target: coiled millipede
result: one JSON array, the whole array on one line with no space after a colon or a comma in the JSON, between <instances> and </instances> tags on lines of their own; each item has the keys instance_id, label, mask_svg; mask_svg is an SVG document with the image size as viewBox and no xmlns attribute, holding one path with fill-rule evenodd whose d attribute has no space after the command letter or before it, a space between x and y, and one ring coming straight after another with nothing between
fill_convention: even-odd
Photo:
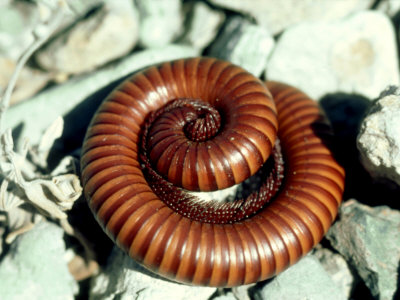
<instances>
[{"instance_id":1,"label":"coiled millipede","mask_svg":"<svg viewBox=\"0 0 400 300\"><path fill-rule=\"evenodd\" d=\"M82 149L81 166L85 196L98 221L110 237L133 258L149 269L172 280L190 284L228 287L260 281L275 275L296 262L321 240L336 216L344 186L344 171L335 161L327 145L331 142L331 132L316 103L299 90L283 84L271 82L266 85L238 66L211 58L193 58L169 62L154 66L134 75L114 90L100 106L88 129ZM236 199L224 202L200 200L185 190L208 192L237 185L249 178L263 178L258 190L249 193L246 199Z\"/></svg>"}]
</instances>

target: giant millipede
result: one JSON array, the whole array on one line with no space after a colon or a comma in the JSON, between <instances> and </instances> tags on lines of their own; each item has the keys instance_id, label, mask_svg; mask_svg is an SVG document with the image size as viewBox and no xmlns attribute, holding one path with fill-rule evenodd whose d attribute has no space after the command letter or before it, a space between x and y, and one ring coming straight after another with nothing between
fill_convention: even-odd
<instances>
[{"instance_id":1,"label":"giant millipede","mask_svg":"<svg viewBox=\"0 0 400 300\"><path fill-rule=\"evenodd\" d=\"M329 147L332 143L332 132L317 104L298 89L276 82L264 83L243 69L230 63L212 58L192 58L168 62L148 68L127 79L108 96L98 109L88 128L82 150L81 164L84 193L95 216L109 236L134 259L150 270L175 281L191 284L228 287L256 282L272 277L297 261L319 242L334 220L341 201L344 185L344 171L335 160ZM207 192L239 185L255 177L262 179L256 190L225 202L200 200L187 190Z\"/></svg>"}]
</instances>

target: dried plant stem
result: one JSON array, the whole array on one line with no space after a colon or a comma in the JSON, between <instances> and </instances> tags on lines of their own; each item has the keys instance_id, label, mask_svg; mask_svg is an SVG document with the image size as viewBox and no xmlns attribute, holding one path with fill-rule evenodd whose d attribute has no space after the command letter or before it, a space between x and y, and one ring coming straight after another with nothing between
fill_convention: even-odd
<instances>
[{"instance_id":1,"label":"dried plant stem","mask_svg":"<svg viewBox=\"0 0 400 300\"><path fill-rule=\"evenodd\" d=\"M4 92L0 97L0 131L4 128L3 123L5 113L10 103L12 93L16 85L19 75L26 63L35 51L41 47L55 31L60 23L62 19L63 13L63 9L57 9L55 12L54 17L51 18L48 24L39 26L44 28L38 28L33 31L34 39L33 43L23 52L18 60L14 71L6 88Z\"/></svg>"}]
</instances>

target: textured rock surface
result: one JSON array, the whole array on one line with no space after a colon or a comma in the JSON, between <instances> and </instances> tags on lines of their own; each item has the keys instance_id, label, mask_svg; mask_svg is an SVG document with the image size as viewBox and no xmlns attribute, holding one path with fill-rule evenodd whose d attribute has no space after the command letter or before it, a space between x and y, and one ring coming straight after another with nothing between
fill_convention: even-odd
<instances>
[{"instance_id":1,"label":"textured rock surface","mask_svg":"<svg viewBox=\"0 0 400 300\"><path fill-rule=\"evenodd\" d=\"M302 89L312 97L317 99L328 93L343 92L360 94L370 98L376 98L383 89L389 84L398 84L399 80L398 62L394 30L389 18L378 12L365 11L335 22L321 22L305 23L288 29L281 37L268 63L266 75L268 79L280 80L298 87Z\"/></svg>"},{"instance_id":2,"label":"textured rock surface","mask_svg":"<svg viewBox=\"0 0 400 300\"><path fill-rule=\"evenodd\" d=\"M340 214L340 219L330 229L327 236L334 248L343 255L348 262L354 267L374 296L380 299L392 299L398 287L398 270L400 258L400 212L392 210L384 206L372 208L361 204L354 200L350 200L341 207Z\"/></svg>"},{"instance_id":3,"label":"textured rock surface","mask_svg":"<svg viewBox=\"0 0 400 300\"><path fill-rule=\"evenodd\" d=\"M78 292L78 286L68 271L67 263L65 260L65 246L63 238L64 232L61 228L51 223L45 222L41 222L30 231L18 237L15 242L11 245L10 249L0 264L0 294L2 300L9 300L30 299L34 300L49 299L73 299L73 295Z\"/></svg>"},{"instance_id":4,"label":"textured rock surface","mask_svg":"<svg viewBox=\"0 0 400 300\"><path fill-rule=\"evenodd\" d=\"M400 88L393 86L384 91L378 100L373 103L367 115L362 122L357 141L357 145L361 155L361 160L365 168L369 171L372 176L379 178L386 178L394 181L400 186Z\"/></svg>"},{"instance_id":5,"label":"textured rock surface","mask_svg":"<svg viewBox=\"0 0 400 300\"><path fill-rule=\"evenodd\" d=\"M26 48L33 40L32 29L38 22L39 16L37 9L32 3L22 2L17 3L15 2L8 5L6 3L0 3L0 55L11 59L16 60Z\"/></svg>"},{"instance_id":6,"label":"textured rock surface","mask_svg":"<svg viewBox=\"0 0 400 300\"><path fill-rule=\"evenodd\" d=\"M230 292L224 295L220 295L212 299L215 300L238 300L233 293Z\"/></svg>"},{"instance_id":7,"label":"textured rock surface","mask_svg":"<svg viewBox=\"0 0 400 300\"><path fill-rule=\"evenodd\" d=\"M86 19L82 20L66 32L60 35L51 42L41 51L36 56L38 63L44 68L48 70L75 74L89 71L112 60L127 54L134 46L138 38L138 17L137 12L131 0L121 0L119 1L108 1L107 4L98 9Z\"/></svg>"},{"instance_id":8,"label":"textured rock surface","mask_svg":"<svg viewBox=\"0 0 400 300\"><path fill-rule=\"evenodd\" d=\"M293 300L312 299L337 300L346 299L342 290L337 287L332 279L324 269L316 257L309 255L300 260L300 261L279 275L269 282L260 290L255 292L255 300L270 299Z\"/></svg>"},{"instance_id":9,"label":"textured rock surface","mask_svg":"<svg viewBox=\"0 0 400 300\"><path fill-rule=\"evenodd\" d=\"M244 68L258 77L264 70L267 63L267 59L274 46L274 41L271 35L261 26L253 24L241 17L233 17L227 21L221 33L211 46L210 55L216 57L226 60L228 60Z\"/></svg>"},{"instance_id":10,"label":"textured rock surface","mask_svg":"<svg viewBox=\"0 0 400 300\"><path fill-rule=\"evenodd\" d=\"M215 37L217 33L220 26L225 19L224 13L210 8L208 5L202 2L189 3L191 12L188 16L189 20L187 20L188 24L187 30L182 38L182 42L189 44L196 48L201 49L205 48Z\"/></svg>"},{"instance_id":11,"label":"textured rock surface","mask_svg":"<svg viewBox=\"0 0 400 300\"><path fill-rule=\"evenodd\" d=\"M377 7L378 10L383 12L392 17L393 17L399 12L400 8L400 1L396 0L386 0L384 1L379 1Z\"/></svg>"},{"instance_id":12,"label":"textured rock surface","mask_svg":"<svg viewBox=\"0 0 400 300\"><path fill-rule=\"evenodd\" d=\"M345 259L340 255L329 250L325 248L320 247L313 253L319 260L325 270L330 276L334 282L344 293L347 299L351 299L351 293L354 283L354 279L350 269Z\"/></svg>"},{"instance_id":13,"label":"textured rock surface","mask_svg":"<svg viewBox=\"0 0 400 300\"><path fill-rule=\"evenodd\" d=\"M136 0L136 1L140 16L139 39L140 44L145 47L159 47L164 46L172 42L180 34L182 29L181 27L183 19L182 14L181 0L165 0L161 1L155 0Z\"/></svg>"},{"instance_id":14,"label":"textured rock surface","mask_svg":"<svg viewBox=\"0 0 400 300\"><path fill-rule=\"evenodd\" d=\"M30 97L36 93L46 85L52 77L51 74L43 72L37 69L35 69L25 66L22 70L18 79L16 87L13 94L11 98L11 104L14 104L22 100ZM16 64L14 60L6 58L0 56L0 92L5 89L14 71Z\"/></svg>"},{"instance_id":15,"label":"textured rock surface","mask_svg":"<svg viewBox=\"0 0 400 300\"><path fill-rule=\"evenodd\" d=\"M251 300L251 298L249 294L249 289L251 289L256 284L251 284L249 285L245 285L234 287L232 288L232 292L234 296L237 300Z\"/></svg>"},{"instance_id":16,"label":"textured rock surface","mask_svg":"<svg viewBox=\"0 0 400 300\"><path fill-rule=\"evenodd\" d=\"M256 19L258 23L262 25L274 34L279 32L289 26L302 21L325 20L333 20L347 15L355 11L368 8L374 1L372 0L350 0L344 1L316 0L312 1L306 0L265 1L261 0L243 1L241 0L211 0L212 3L229 9L251 15Z\"/></svg>"},{"instance_id":17,"label":"textured rock surface","mask_svg":"<svg viewBox=\"0 0 400 300\"><path fill-rule=\"evenodd\" d=\"M182 46L173 45L161 49L147 50L140 52L136 52L117 63L97 71L96 73L74 78L65 83L38 95L28 101L21 104L10 109L5 116L5 128L9 127L13 128L23 122L26 125L22 128L21 137L29 136L29 141L33 144L38 142L43 131L60 115L64 115L90 95L103 87L120 78L149 65L164 61L169 60L197 55L197 50L187 46ZM77 118L73 121L78 124L81 120Z\"/></svg>"},{"instance_id":18,"label":"textured rock surface","mask_svg":"<svg viewBox=\"0 0 400 300\"><path fill-rule=\"evenodd\" d=\"M90 299L94 300L97 299L101 300L114 299L143 299L161 300L165 299L184 300L196 299L201 300L207 300L216 290L216 288L191 286L180 284L165 280L155 275L144 269L118 248L114 248L113 252L109 258L107 266L104 271L93 280L90 295Z\"/></svg>"}]
</instances>

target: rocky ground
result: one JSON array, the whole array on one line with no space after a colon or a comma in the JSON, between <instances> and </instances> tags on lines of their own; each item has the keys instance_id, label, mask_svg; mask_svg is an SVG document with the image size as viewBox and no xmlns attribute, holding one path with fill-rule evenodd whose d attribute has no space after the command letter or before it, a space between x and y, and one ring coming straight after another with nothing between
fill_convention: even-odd
<instances>
[{"instance_id":1,"label":"rocky ground","mask_svg":"<svg viewBox=\"0 0 400 300\"><path fill-rule=\"evenodd\" d=\"M0 0L0 177L0 299L225 299L400 299L400 109L399 36L400 0L292 0L274 1L252 0L210 0L204 1L158 0L84 0L46 1ZM346 170L346 190L338 218L321 243L297 264L272 279L252 285L228 289L188 286L167 281L148 273L113 245L95 222L82 197L77 168L82 140L89 121L99 103L121 79L145 67L159 62L198 55L213 56L238 64L260 78L285 82L300 88L320 103L330 120L336 135L337 157Z\"/></svg>"}]
</instances>

